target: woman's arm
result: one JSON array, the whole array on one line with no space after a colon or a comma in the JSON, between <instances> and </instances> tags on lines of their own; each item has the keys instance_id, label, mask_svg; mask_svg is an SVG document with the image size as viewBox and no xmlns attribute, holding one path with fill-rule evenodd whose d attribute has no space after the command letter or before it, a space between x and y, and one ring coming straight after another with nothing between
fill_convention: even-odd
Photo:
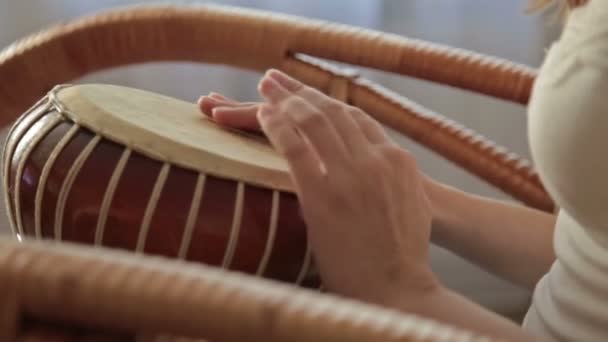
<instances>
[{"instance_id":1,"label":"woman's arm","mask_svg":"<svg viewBox=\"0 0 608 342\"><path fill-rule=\"evenodd\" d=\"M427 177L425 181L425 189L430 199L433 212L432 238L433 242L460 255L490 272L517 284L532 289L541 276L546 273L555 258L552 247L552 236L555 217L550 214L469 194L436 182ZM250 130L261 130L256 116L260 103L241 103L218 94L213 93L201 98L199 104L202 111L219 123L232 127Z\"/></svg>"},{"instance_id":2,"label":"woman's arm","mask_svg":"<svg viewBox=\"0 0 608 342\"><path fill-rule=\"evenodd\" d=\"M437 244L465 258L471 262L496 275L528 289L533 289L538 281L549 269L555 258L553 247L553 232L556 219L554 215L529 208L492 199L485 198L467 193L442 184L427 177L425 188L431 202L433 212L432 241Z\"/></svg>"},{"instance_id":3,"label":"woman's arm","mask_svg":"<svg viewBox=\"0 0 608 342\"><path fill-rule=\"evenodd\" d=\"M428 261L429 243L433 209L425 189L425 178L419 171L413 158L386 135L381 126L358 109L347 106L277 71L271 71L260 81L259 90L266 101L258 113L260 125L274 147L287 160L306 224L310 246L325 286L331 292L352 298L396 308L491 336L517 341L530 340L523 330L515 324L481 307L443 287L432 273Z\"/></svg>"},{"instance_id":4,"label":"woman's arm","mask_svg":"<svg viewBox=\"0 0 608 342\"><path fill-rule=\"evenodd\" d=\"M397 299L398 304L402 311L414 313L421 316L426 317L487 336L509 341L537 341L537 337L531 335L513 322L493 312L488 310L456 293L442 286L438 286L423 292L409 292L408 297Z\"/></svg>"}]
</instances>

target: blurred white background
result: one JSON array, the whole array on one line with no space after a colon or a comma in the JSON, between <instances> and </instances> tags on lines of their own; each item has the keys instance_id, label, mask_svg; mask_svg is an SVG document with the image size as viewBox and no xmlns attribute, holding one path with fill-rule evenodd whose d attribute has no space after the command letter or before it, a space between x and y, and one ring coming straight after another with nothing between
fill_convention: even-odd
<instances>
[{"instance_id":1,"label":"blurred white background","mask_svg":"<svg viewBox=\"0 0 608 342\"><path fill-rule=\"evenodd\" d=\"M507 1L467 0L307 0L217 0L216 3L270 10L371 28L460 47L506 58L536 67L540 66L546 46L557 36L557 28L550 25L547 18L524 15L527 0ZM400 77L365 71L366 76L430 108L465 124L518 154L529 157L525 124L525 108L495 100ZM243 100L256 100L255 84L259 75L229 68L181 63L164 63L129 67L96 73L78 81L120 84L154 91L191 101L210 91L219 91ZM58 22L112 7L151 2L130 0L0 0L0 48L19 38ZM527 309L529 294L488 275L444 250L434 248L432 254L432 265L446 284L482 304L501 313L516 317ZM497 191L404 138L399 138L400 142L415 153L423 170L441 181L478 194L507 199ZM3 209L0 218L0 233L8 233ZM202 3L207 1L173 1L177 3ZM520 260L524 268L527 260Z\"/></svg>"}]
</instances>

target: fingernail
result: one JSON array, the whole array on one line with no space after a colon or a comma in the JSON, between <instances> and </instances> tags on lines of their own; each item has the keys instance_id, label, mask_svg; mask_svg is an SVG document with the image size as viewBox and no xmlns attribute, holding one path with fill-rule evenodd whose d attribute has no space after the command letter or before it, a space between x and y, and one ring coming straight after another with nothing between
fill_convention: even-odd
<instances>
[{"instance_id":1,"label":"fingernail","mask_svg":"<svg viewBox=\"0 0 608 342\"><path fill-rule=\"evenodd\" d=\"M276 80L276 79L281 77L283 74L282 72L276 69L269 69L267 72L267 76L268 76Z\"/></svg>"},{"instance_id":2,"label":"fingernail","mask_svg":"<svg viewBox=\"0 0 608 342\"><path fill-rule=\"evenodd\" d=\"M260 85L260 89L263 94L269 95L273 95L277 93L278 91L279 84L273 78L269 77L264 77Z\"/></svg>"},{"instance_id":3,"label":"fingernail","mask_svg":"<svg viewBox=\"0 0 608 342\"><path fill-rule=\"evenodd\" d=\"M220 104L220 102L216 99L209 97L207 97L206 99L206 103L207 102L211 104L216 105Z\"/></svg>"},{"instance_id":4,"label":"fingernail","mask_svg":"<svg viewBox=\"0 0 608 342\"><path fill-rule=\"evenodd\" d=\"M274 72L277 72L278 70L274 68L269 68L271 69L267 69L265 73L265 76L272 76L270 75Z\"/></svg>"},{"instance_id":5,"label":"fingernail","mask_svg":"<svg viewBox=\"0 0 608 342\"><path fill-rule=\"evenodd\" d=\"M209 95L210 98L217 100L222 101L224 102L228 100L227 98L220 94L219 93L211 92Z\"/></svg>"},{"instance_id":6,"label":"fingernail","mask_svg":"<svg viewBox=\"0 0 608 342\"><path fill-rule=\"evenodd\" d=\"M268 76L272 78L280 84L281 84L288 87L288 88L296 85L301 83L290 76L276 69L270 69L268 72Z\"/></svg>"}]
</instances>

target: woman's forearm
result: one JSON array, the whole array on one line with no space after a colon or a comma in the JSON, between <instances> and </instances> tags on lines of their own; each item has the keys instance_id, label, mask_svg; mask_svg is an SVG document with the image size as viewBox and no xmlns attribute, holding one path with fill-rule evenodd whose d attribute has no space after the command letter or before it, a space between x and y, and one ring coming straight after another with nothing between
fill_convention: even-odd
<instances>
[{"instance_id":1,"label":"woman's forearm","mask_svg":"<svg viewBox=\"0 0 608 342\"><path fill-rule=\"evenodd\" d=\"M553 247L553 231L555 223L555 216L541 211L470 194L436 182L427 178L426 189L432 203L434 215L432 233L433 242L461 256L491 273L529 289L533 289L537 282L549 269L555 258Z\"/></svg>"},{"instance_id":2,"label":"woman's forearm","mask_svg":"<svg viewBox=\"0 0 608 342\"><path fill-rule=\"evenodd\" d=\"M423 317L425 317L486 336L502 340L513 341L534 341L537 339L530 335L519 326L513 322L495 313L488 310L450 290L442 287L438 287L425 293L420 293L410 297L402 298L401 310L417 314Z\"/></svg>"}]
</instances>

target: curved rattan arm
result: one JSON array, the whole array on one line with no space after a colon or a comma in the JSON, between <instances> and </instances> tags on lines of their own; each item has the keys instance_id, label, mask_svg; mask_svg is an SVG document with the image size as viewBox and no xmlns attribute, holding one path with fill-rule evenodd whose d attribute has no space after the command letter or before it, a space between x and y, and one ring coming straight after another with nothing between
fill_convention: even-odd
<instances>
[{"instance_id":1,"label":"curved rattan arm","mask_svg":"<svg viewBox=\"0 0 608 342\"><path fill-rule=\"evenodd\" d=\"M304 54L420 78L478 92L521 103L527 102L535 74L531 69L507 61L392 35L340 25L255 11L215 6L157 6L128 8L91 16L41 32L11 46L0 53L0 78L12 81L0 83L0 126L8 123L54 86L97 70L123 65L153 61L191 61L229 65L261 71L273 67L285 70L305 82L327 91L338 89L337 94L389 126L419 142L527 204L545 210L553 210L553 204L529 164L461 126L362 79L343 77L298 55Z\"/></svg>"},{"instance_id":2,"label":"curved rattan arm","mask_svg":"<svg viewBox=\"0 0 608 342\"><path fill-rule=\"evenodd\" d=\"M141 333L207 338L213 341L399 341L460 341L464 342L481 341L480 337L431 321L385 309L279 283L272 281L204 266L189 264L148 256L142 258L131 253L101 248L94 249L65 243L58 245L51 242L29 242L21 243L0 239L0 340L13 341L18 337L35 335L36 324L22 324L28 322L62 323L63 333L86 328L126 335Z\"/></svg>"}]
</instances>

